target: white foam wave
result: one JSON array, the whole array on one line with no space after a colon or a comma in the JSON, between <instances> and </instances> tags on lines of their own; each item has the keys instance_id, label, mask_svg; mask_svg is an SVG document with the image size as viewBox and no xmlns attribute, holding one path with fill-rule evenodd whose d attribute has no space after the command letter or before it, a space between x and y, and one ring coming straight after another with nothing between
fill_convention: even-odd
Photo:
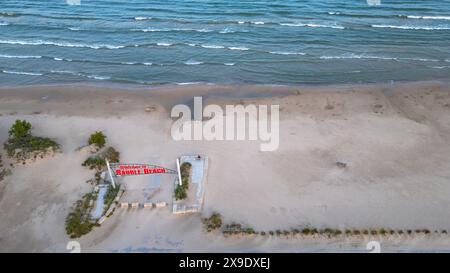
<instances>
[{"instance_id":1,"label":"white foam wave","mask_svg":"<svg viewBox=\"0 0 450 273\"><path fill-rule=\"evenodd\" d=\"M328 25L309 23L305 23L307 24L301 23L280 23L281 26L299 27L303 27L320 28L326 28L341 29L345 29L345 27L338 25Z\"/></svg>"},{"instance_id":2,"label":"white foam wave","mask_svg":"<svg viewBox=\"0 0 450 273\"><path fill-rule=\"evenodd\" d=\"M33 76L41 76L44 74L40 73L30 72L14 71L6 70L2 70L3 73L10 74L26 75Z\"/></svg>"},{"instance_id":3,"label":"white foam wave","mask_svg":"<svg viewBox=\"0 0 450 273\"><path fill-rule=\"evenodd\" d=\"M159 42L158 41L157 46L162 46L167 47L173 45L171 43Z\"/></svg>"},{"instance_id":4,"label":"white foam wave","mask_svg":"<svg viewBox=\"0 0 450 273\"><path fill-rule=\"evenodd\" d=\"M81 29L80 28L72 27L68 27L69 30L76 31L80 31Z\"/></svg>"},{"instance_id":5,"label":"white foam wave","mask_svg":"<svg viewBox=\"0 0 450 273\"><path fill-rule=\"evenodd\" d=\"M0 58L10 58L27 59L38 59L43 57L41 56L36 56L28 55L30 56L24 55L0 55Z\"/></svg>"},{"instance_id":6,"label":"white foam wave","mask_svg":"<svg viewBox=\"0 0 450 273\"><path fill-rule=\"evenodd\" d=\"M450 16L419 16L409 15L405 17L412 19L416 19L433 20L450 20Z\"/></svg>"},{"instance_id":7,"label":"white foam wave","mask_svg":"<svg viewBox=\"0 0 450 273\"><path fill-rule=\"evenodd\" d=\"M436 59L422 58L408 58L398 57L378 56L362 54L361 55L355 54L343 54L345 55L333 56L321 56L320 59L369 59L390 60L398 61L407 60L411 61L432 62L437 62L440 61Z\"/></svg>"},{"instance_id":8,"label":"white foam wave","mask_svg":"<svg viewBox=\"0 0 450 273\"><path fill-rule=\"evenodd\" d=\"M0 26L7 26L10 24L5 22L0 22Z\"/></svg>"},{"instance_id":9,"label":"white foam wave","mask_svg":"<svg viewBox=\"0 0 450 273\"><path fill-rule=\"evenodd\" d=\"M234 33L235 31L229 28L226 28L220 31L219 32L219 33L224 34L230 33Z\"/></svg>"},{"instance_id":10,"label":"white foam wave","mask_svg":"<svg viewBox=\"0 0 450 273\"><path fill-rule=\"evenodd\" d=\"M217 45L202 45L200 46L204 48L215 49L223 49L224 47L225 46Z\"/></svg>"},{"instance_id":11,"label":"white foam wave","mask_svg":"<svg viewBox=\"0 0 450 273\"><path fill-rule=\"evenodd\" d=\"M183 31L188 32L197 32L204 33L211 32L214 30L206 29L201 29L183 28L160 28L162 29L154 28L146 28L144 29L132 29L132 31L152 32L174 32L178 31L179 32Z\"/></svg>"},{"instance_id":12,"label":"white foam wave","mask_svg":"<svg viewBox=\"0 0 450 273\"><path fill-rule=\"evenodd\" d=\"M73 71L63 70L50 70L51 73L60 74L68 74L75 75L79 75L79 73Z\"/></svg>"},{"instance_id":13,"label":"white foam wave","mask_svg":"<svg viewBox=\"0 0 450 273\"><path fill-rule=\"evenodd\" d=\"M78 43L60 42L47 41L39 40L28 41L24 40L0 40L0 44L8 44L29 45L47 45L63 47L73 47L82 48L103 49L101 48L110 49L117 49L124 48L124 46L119 46L103 44L82 44Z\"/></svg>"},{"instance_id":14,"label":"white foam wave","mask_svg":"<svg viewBox=\"0 0 450 273\"><path fill-rule=\"evenodd\" d=\"M228 49L233 50L235 50L246 51L250 49L246 47L228 47Z\"/></svg>"},{"instance_id":15,"label":"white foam wave","mask_svg":"<svg viewBox=\"0 0 450 273\"><path fill-rule=\"evenodd\" d=\"M233 66L236 64L234 63L224 63L224 65L229 66Z\"/></svg>"},{"instance_id":16,"label":"white foam wave","mask_svg":"<svg viewBox=\"0 0 450 273\"><path fill-rule=\"evenodd\" d=\"M270 51L272 52L268 52L272 54L285 55L306 55L306 53L300 52L292 52L276 51Z\"/></svg>"},{"instance_id":17,"label":"white foam wave","mask_svg":"<svg viewBox=\"0 0 450 273\"><path fill-rule=\"evenodd\" d=\"M184 63L187 65L198 65L203 64L203 62L190 60Z\"/></svg>"},{"instance_id":18,"label":"white foam wave","mask_svg":"<svg viewBox=\"0 0 450 273\"><path fill-rule=\"evenodd\" d=\"M106 76L90 75L82 75L84 76L91 79L102 80L108 80L112 77Z\"/></svg>"},{"instance_id":19,"label":"white foam wave","mask_svg":"<svg viewBox=\"0 0 450 273\"><path fill-rule=\"evenodd\" d=\"M450 27L442 26L434 26L436 27L428 26L418 26L400 25L371 25L371 27L376 28L390 28L394 29L413 30L429 30L427 31L434 30L450 30Z\"/></svg>"},{"instance_id":20,"label":"white foam wave","mask_svg":"<svg viewBox=\"0 0 450 273\"><path fill-rule=\"evenodd\" d=\"M186 85L190 85L201 84L201 82L183 82L179 83L176 83L176 84L181 86Z\"/></svg>"},{"instance_id":21,"label":"white foam wave","mask_svg":"<svg viewBox=\"0 0 450 273\"><path fill-rule=\"evenodd\" d=\"M150 62L144 62L143 65L147 66L151 66L154 64Z\"/></svg>"},{"instance_id":22,"label":"white foam wave","mask_svg":"<svg viewBox=\"0 0 450 273\"><path fill-rule=\"evenodd\" d=\"M264 25L265 23L266 22L258 21L254 21L256 22L251 22L252 24L259 25Z\"/></svg>"},{"instance_id":23,"label":"white foam wave","mask_svg":"<svg viewBox=\"0 0 450 273\"><path fill-rule=\"evenodd\" d=\"M138 21L151 20L152 20L152 17L149 17L140 16L133 18Z\"/></svg>"}]
</instances>

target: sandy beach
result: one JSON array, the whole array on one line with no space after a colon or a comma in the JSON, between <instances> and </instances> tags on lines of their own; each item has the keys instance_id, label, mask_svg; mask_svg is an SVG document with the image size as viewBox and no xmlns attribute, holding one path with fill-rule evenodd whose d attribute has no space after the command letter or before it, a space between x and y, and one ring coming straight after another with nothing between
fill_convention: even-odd
<instances>
[{"instance_id":1,"label":"sandy beach","mask_svg":"<svg viewBox=\"0 0 450 273\"><path fill-rule=\"evenodd\" d=\"M81 166L87 154L75 150L84 145L91 132L101 130L108 136L107 141L120 151L122 162L149 162L175 169L175 158L188 154L206 154L209 158L208 178L202 214L172 215L170 208L130 211L118 209L106 222L78 240L83 252L161 252L210 251L214 252L247 251L298 252L311 251L365 251L366 242L380 239L383 251L450 251L450 237L440 234L424 236L394 236L381 238L370 236L328 239L320 237L297 238L269 237L225 237L219 232L205 233L200 219L218 211L226 223L237 222L250 226L257 230L282 230L306 226L321 228L376 228L450 230L450 93L449 82L431 81L427 82L363 85L309 86L229 86L211 85L138 88L122 86L64 85L0 88L0 143L8 139L8 130L16 119L26 119L33 124L33 135L52 137L61 144L62 154L27 165L12 167L12 174L0 182L0 252L67 252L66 245L71 239L65 233L65 219L73 203L92 188L86 181L95 173ZM280 142L278 151L260 152L258 141L174 141L170 136L172 106L181 103L191 105L194 95L203 96L204 104L280 104ZM337 167L335 162L346 162L347 168Z\"/></svg>"}]
</instances>

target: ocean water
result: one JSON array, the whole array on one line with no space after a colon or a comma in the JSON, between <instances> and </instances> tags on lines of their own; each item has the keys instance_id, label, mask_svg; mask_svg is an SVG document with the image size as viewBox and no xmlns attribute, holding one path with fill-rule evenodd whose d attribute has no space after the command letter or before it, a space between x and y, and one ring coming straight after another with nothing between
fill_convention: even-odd
<instances>
[{"instance_id":1,"label":"ocean water","mask_svg":"<svg viewBox=\"0 0 450 273\"><path fill-rule=\"evenodd\" d=\"M285 1L265 0L248 1L242 0L162 0L155 1L133 0L81 0L80 5L70 5L64 0L0 0L0 85L22 85L91 82L142 84L147 85L176 84L183 85L199 83L222 84L263 84L290 85L314 83L365 83L391 81L405 81L450 78L450 0L382 0L379 6L371 6L364 0L325 0Z\"/></svg>"}]
</instances>

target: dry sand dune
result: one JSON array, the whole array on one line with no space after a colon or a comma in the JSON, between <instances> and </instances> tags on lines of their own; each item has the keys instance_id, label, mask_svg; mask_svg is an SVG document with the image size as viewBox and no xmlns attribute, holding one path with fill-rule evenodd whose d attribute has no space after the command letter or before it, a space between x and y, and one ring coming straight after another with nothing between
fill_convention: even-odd
<instances>
[{"instance_id":1,"label":"dry sand dune","mask_svg":"<svg viewBox=\"0 0 450 273\"><path fill-rule=\"evenodd\" d=\"M141 162L157 159L160 165L175 168L175 158L184 154L207 154L210 160L203 215L220 212L225 223L235 221L262 230L290 229L302 226L343 228L450 229L450 96L450 88L446 82L423 82L407 84L383 85L297 87L216 86L128 90L86 86L64 86L0 89L0 142L6 141L8 129L16 119L26 119L34 125L34 134L55 138L62 146L62 154L27 165L13 168L13 174L0 183L0 251L38 252L49 251L65 252L68 239L64 229L64 220L73 202L91 189L85 182L93 175L80 165L87 155L76 151L93 131L102 130L108 137L108 141L121 152L122 161ZM175 216L168 208L159 210L118 211L104 224L79 240L83 251L365 251L365 243L371 237L342 239L306 238L302 239L270 238L225 238L219 233L206 234L202 229L201 215ZM192 95L203 95L207 103L228 104L280 104L280 147L275 152L259 152L259 142L251 141L187 141L175 142L170 137L170 108L177 103L192 103ZM386 250L450 250L450 237L432 235L425 238L382 239ZM337 161L347 164L346 169L336 166Z\"/></svg>"}]
</instances>

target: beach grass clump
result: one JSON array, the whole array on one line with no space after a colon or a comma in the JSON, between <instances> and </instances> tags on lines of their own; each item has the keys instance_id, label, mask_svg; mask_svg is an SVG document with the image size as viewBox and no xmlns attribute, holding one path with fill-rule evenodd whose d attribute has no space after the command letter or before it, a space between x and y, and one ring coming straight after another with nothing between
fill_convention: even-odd
<instances>
[{"instance_id":1,"label":"beach grass clump","mask_svg":"<svg viewBox=\"0 0 450 273\"><path fill-rule=\"evenodd\" d=\"M187 190L189 189L190 179L190 174L192 167L191 163L187 162L184 162L180 167L180 168L182 183L181 185L177 184L177 185L174 192L176 201L177 200L183 200L183 199L187 198Z\"/></svg>"},{"instance_id":2,"label":"beach grass clump","mask_svg":"<svg viewBox=\"0 0 450 273\"><path fill-rule=\"evenodd\" d=\"M95 133L91 134L88 140L88 144L97 146L97 148L102 148L105 146L106 142L106 137L103 133L102 131L96 131Z\"/></svg>"},{"instance_id":3,"label":"beach grass clump","mask_svg":"<svg viewBox=\"0 0 450 273\"><path fill-rule=\"evenodd\" d=\"M206 230L209 232L219 229L222 225L222 221L221 216L219 213L214 213L208 218L204 218L202 221Z\"/></svg>"},{"instance_id":4,"label":"beach grass clump","mask_svg":"<svg viewBox=\"0 0 450 273\"><path fill-rule=\"evenodd\" d=\"M9 131L9 136L8 140L4 143L4 147L7 153L8 157L16 159L22 161L33 158L36 159L39 155L42 159L46 153L55 152L59 149L59 144L55 141L49 138L33 136L31 133L32 125L25 120L16 120L12 126Z\"/></svg>"},{"instance_id":5,"label":"beach grass clump","mask_svg":"<svg viewBox=\"0 0 450 273\"><path fill-rule=\"evenodd\" d=\"M91 221L90 217L90 213L92 209L93 205L92 205L95 201L98 195L91 193L87 193L89 194L84 195L82 199L76 202L76 205L73 212L69 213L66 219L66 231L70 238L78 238L90 232L95 225L95 223Z\"/></svg>"}]
</instances>

